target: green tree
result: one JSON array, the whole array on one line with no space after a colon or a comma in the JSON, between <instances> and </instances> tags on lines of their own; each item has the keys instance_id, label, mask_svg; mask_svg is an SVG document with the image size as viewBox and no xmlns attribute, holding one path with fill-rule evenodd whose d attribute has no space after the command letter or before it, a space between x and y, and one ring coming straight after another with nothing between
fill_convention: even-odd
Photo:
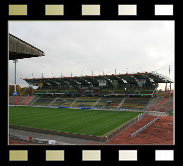
<instances>
[{"instance_id":1,"label":"green tree","mask_svg":"<svg viewBox=\"0 0 183 166\"><path fill-rule=\"evenodd\" d=\"M13 85L9 85L9 96L12 96L15 89L15 86Z\"/></svg>"}]
</instances>

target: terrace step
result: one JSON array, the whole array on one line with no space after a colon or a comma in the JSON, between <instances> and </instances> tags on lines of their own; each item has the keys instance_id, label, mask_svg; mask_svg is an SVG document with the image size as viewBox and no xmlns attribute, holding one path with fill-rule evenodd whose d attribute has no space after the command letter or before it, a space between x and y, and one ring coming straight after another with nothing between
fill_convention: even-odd
<instances>
[{"instance_id":1,"label":"terrace step","mask_svg":"<svg viewBox=\"0 0 183 166\"><path fill-rule=\"evenodd\" d=\"M35 101L38 97L39 96L31 96L30 100L28 101L26 105L31 105L31 103Z\"/></svg>"},{"instance_id":2,"label":"terrace step","mask_svg":"<svg viewBox=\"0 0 183 166\"><path fill-rule=\"evenodd\" d=\"M74 103L71 103L70 107L78 100L80 99L78 98L77 98L72 102Z\"/></svg>"},{"instance_id":3,"label":"terrace step","mask_svg":"<svg viewBox=\"0 0 183 166\"><path fill-rule=\"evenodd\" d=\"M154 102L155 98L154 98L149 101L144 109L145 110L147 111L150 105Z\"/></svg>"},{"instance_id":4,"label":"terrace step","mask_svg":"<svg viewBox=\"0 0 183 166\"><path fill-rule=\"evenodd\" d=\"M60 97L58 97L54 99L49 105L50 106Z\"/></svg>"},{"instance_id":5,"label":"terrace step","mask_svg":"<svg viewBox=\"0 0 183 166\"><path fill-rule=\"evenodd\" d=\"M16 100L14 104L15 105L17 105L19 98L19 96L16 96Z\"/></svg>"},{"instance_id":6,"label":"terrace step","mask_svg":"<svg viewBox=\"0 0 183 166\"><path fill-rule=\"evenodd\" d=\"M162 99L156 106L155 104L154 110L158 110L160 107L161 106L164 104L167 99L168 98L162 98Z\"/></svg>"},{"instance_id":7,"label":"terrace step","mask_svg":"<svg viewBox=\"0 0 183 166\"><path fill-rule=\"evenodd\" d=\"M30 100L32 96L28 96L24 102L23 105L27 105Z\"/></svg>"},{"instance_id":8,"label":"terrace step","mask_svg":"<svg viewBox=\"0 0 183 166\"><path fill-rule=\"evenodd\" d=\"M117 108L120 108L122 104L123 104L126 99L124 98L118 106Z\"/></svg>"},{"instance_id":9,"label":"terrace step","mask_svg":"<svg viewBox=\"0 0 183 166\"><path fill-rule=\"evenodd\" d=\"M92 107L96 106L95 105L99 103L99 101L103 98L100 97L94 104Z\"/></svg>"},{"instance_id":10,"label":"terrace step","mask_svg":"<svg viewBox=\"0 0 183 166\"><path fill-rule=\"evenodd\" d=\"M34 100L30 105L32 105L42 96L40 96Z\"/></svg>"}]
</instances>

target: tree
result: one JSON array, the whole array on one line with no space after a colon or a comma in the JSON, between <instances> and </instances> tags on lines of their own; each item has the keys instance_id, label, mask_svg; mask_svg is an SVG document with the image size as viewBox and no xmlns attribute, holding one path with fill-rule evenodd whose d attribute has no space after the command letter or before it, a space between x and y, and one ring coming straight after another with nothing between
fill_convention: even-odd
<instances>
[{"instance_id":1,"label":"tree","mask_svg":"<svg viewBox=\"0 0 183 166\"><path fill-rule=\"evenodd\" d=\"M19 96L23 95L22 94L22 87L21 89L20 85L16 85L16 90Z\"/></svg>"},{"instance_id":2,"label":"tree","mask_svg":"<svg viewBox=\"0 0 183 166\"><path fill-rule=\"evenodd\" d=\"M20 85L16 85L16 92L17 92L19 96L29 96L27 95L32 96L34 91L32 87L31 86L27 87L20 88L22 87ZM15 86L13 85L9 85L9 96L12 96L15 91Z\"/></svg>"},{"instance_id":3,"label":"tree","mask_svg":"<svg viewBox=\"0 0 183 166\"><path fill-rule=\"evenodd\" d=\"M9 85L9 96L12 96L14 91L15 91L15 86L13 85Z\"/></svg>"}]
</instances>

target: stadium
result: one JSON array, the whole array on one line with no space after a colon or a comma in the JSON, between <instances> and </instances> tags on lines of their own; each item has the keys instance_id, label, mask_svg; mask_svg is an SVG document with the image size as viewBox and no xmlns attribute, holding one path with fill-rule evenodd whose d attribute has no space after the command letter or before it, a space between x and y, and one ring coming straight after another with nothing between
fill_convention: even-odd
<instances>
[{"instance_id":1,"label":"stadium","mask_svg":"<svg viewBox=\"0 0 183 166\"><path fill-rule=\"evenodd\" d=\"M173 102L174 94L171 88L173 81L168 77L157 72L143 72L116 74L91 75L79 76L44 77L38 78L21 78L31 87L37 86L37 89L32 89L28 95L20 95L15 88L14 91L17 92L9 96L9 144L47 144L70 145L121 145L143 144L172 145L174 142L173 136L174 136L173 130L174 126L173 118L174 114L174 104ZM15 36L10 34L9 37L9 59L14 60L26 58L45 56L44 52ZM159 84L165 84L165 90L160 94L158 90Z\"/></svg>"}]
</instances>

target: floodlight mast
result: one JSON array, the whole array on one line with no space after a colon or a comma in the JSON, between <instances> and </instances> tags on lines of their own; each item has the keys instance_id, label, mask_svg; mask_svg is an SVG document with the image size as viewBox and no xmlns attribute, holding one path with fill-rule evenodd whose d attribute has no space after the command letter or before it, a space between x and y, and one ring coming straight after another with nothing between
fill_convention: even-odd
<instances>
[{"instance_id":1,"label":"floodlight mast","mask_svg":"<svg viewBox=\"0 0 183 166\"><path fill-rule=\"evenodd\" d=\"M12 61L14 62L12 63L15 63L15 93L16 91L16 63L19 61L16 59Z\"/></svg>"}]
</instances>

